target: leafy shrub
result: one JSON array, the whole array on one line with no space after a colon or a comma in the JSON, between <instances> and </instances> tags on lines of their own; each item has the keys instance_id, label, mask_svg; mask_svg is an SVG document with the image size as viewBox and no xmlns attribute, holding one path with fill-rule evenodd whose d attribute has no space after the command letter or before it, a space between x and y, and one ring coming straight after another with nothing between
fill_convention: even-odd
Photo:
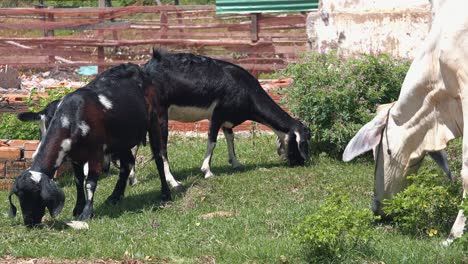
<instances>
[{"instance_id":1,"label":"leafy shrub","mask_svg":"<svg viewBox=\"0 0 468 264\"><path fill-rule=\"evenodd\" d=\"M0 116L0 139L39 139L40 137L39 128L37 123L33 122L23 122L16 118L16 114L5 113ZM49 103L54 100L59 99L75 89L63 87L59 87L52 90L47 90L47 97L42 97L38 95L36 91L32 91L27 101L30 111L37 111L41 110Z\"/></svg>"},{"instance_id":2,"label":"leafy shrub","mask_svg":"<svg viewBox=\"0 0 468 264\"><path fill-rule=\"evenodd\" d=\"M356 210L354 202L350 198L350 194L341 191L337 189L331 192L331 194L315 212L307 216L303 222L298 225L293 235L304 247L312 261L319 262L326 260L338 259L344 256L348 252L355 250L362 250L366 248L371 240L376 237L370 227L374 219L371 210L366 209Z\"/></svg>"},{"instance_id":3,"label":"leafy shrub","mask_svg":"<svg viewBox=\"0 0 468 264\"><path fill-rule=\"evenodd\" d=\"M399 193L392 199L388 200L384 200L384 212L393 215L393 220L399 230L406 234L425 236L447 235L457 214L461 199L461 187L459 183L450 183L445 177L429 171L424 171L415 176L408 176L410 184L405 190Z\"/></svg>"},{"instance_id":4,"label":"leafy shrub","mask_svg":"<svg viewBox=\"0 0 468 264\"><path fill-rule=\"evenodd\" d=\"M398 98L399 92L409 66L408 61L393 58L388 55L363 55L357 58L345 59L334 53L322 54L313 53L305 55L299 63L292 63L283 71L282 75L291 77L295 80L292 86L278 92L285 93L285 102L292 113L300 118L310 126L312 132L312 136L310 145L312 153L318 153L325 152L333 157L340 157L346 145L362 125L371 119L377 105L394 101Z\"/></svg>"}]
</instances>

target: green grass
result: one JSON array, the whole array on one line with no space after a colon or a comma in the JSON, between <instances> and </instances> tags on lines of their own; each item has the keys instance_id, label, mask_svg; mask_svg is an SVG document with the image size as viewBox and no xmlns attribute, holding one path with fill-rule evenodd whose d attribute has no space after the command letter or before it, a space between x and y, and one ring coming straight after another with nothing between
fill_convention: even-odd
<instances>
[{"instance_id":1,"label":"green grass","mask_svg":"<svg viewBox=\"0 0 468 264\"><path fill-rule=\"evenodd\" d=\"M55 222L49 221L41 228L27 229L22 224L21 214L15 219L8 218L8 192L0 192L0 254L24 258L76 259L114 259L119 260L131 258L144 260L147 256L171 263L206 263L213 259L218 263L280 263L285 260L291 263L307 263L306 254L291 236L293 228L316 208L326 196L326 186L345 186L357 198L356 208L370 208L373 186L373 164L362 160L358 163L345 163L322 156L313 158L305 167L290 168L276 156L274 136L260 136L236 139L236 148L239 159L245 166L244 170L233 170L228 166L225 139L219 139L212 163L213 172L218 176L204 180L199 169L206 146L205 139L172 136L169 148L169 156L174 176L183 182L183 189L173 193L174 201L164 207L160 205L160 186L154 163L140 163L137 172L140 183L127 189L125 198L118 206L107 206L103 202L111 192L116 181L116 176L105 176L99 181L95 204L95 218L89 221L90 229L86 231L66 229L61 221L72 220L71 211L75 201L75 190L72 177L66 177L58 181L66 194L65 208ZM454 247L442 248L439 243L446 237L416 238L399 233L389 226L376 225L374 228L378 238L369 250L361 253L352 253L342 258L342 262L351 263L455 263L468 262L468 258ZM220 211L232 212L232 216L220 216L207 219L200 218L205 214ZM149 148L144 148L137 154L149 157Z\"/></svg>"}]
</instances>

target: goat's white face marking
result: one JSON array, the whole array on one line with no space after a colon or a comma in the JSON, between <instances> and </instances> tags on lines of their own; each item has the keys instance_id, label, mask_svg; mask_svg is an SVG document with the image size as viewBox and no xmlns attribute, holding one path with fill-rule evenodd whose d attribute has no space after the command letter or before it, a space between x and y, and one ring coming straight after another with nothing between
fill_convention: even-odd
<instances>
[{"instance_id":1,"label":"goat's white face marking","mask_svg":"<svg viewBox=\"0 0 468 264\"><path fill-rule=\"evenodd\" d=\"M81 133L83 137L87 135L90 129L89 125L84 121L81 121L78 125L78 126L81 131Z\"/></svg>"},{"instance_id":2,"label":"goat's white face marking","mask_svg":"<svg viewBox=\"0 0 468 264\"><path fill-rule=\"evenodd\" d=\"M60 100L57 106L57 110L61 105L63 100Z\"/></svg>"},{"instance_id":3,"label":"goat's white face marking","mask_svg":"<svg viewBox=\"0 0 468 264\"><path fill-rule=\"evenodd\" d=\"M71 143L72 143L70 138L66 138L68 139L64 139L61 144L61 149L59 153L58 157L55 164L55 167L59 167L61 164L66 154L71 148Z\"/></svg>"},{"instance_id":4,"label":"goat's white face marking","mask_svg":"<svg viewBox=\"0 0 468 264\"><path fill-rule=\"evenodd\" d=\"M113 105L112 103L106 96L102 95L98 95L99 100L100 102L107 110L112 109Z\"/></svg>"},{"instance_id":5,"label":"goat's white face marking","mask_svg":"<svg viewBox=\"0 0 468 264\"><path fill-rule=\"evenodd\" d=\"M296 130L294 133L296 136L296 140L299 147L300 139L301 141L300 135Z\"/></svg>"},{"instance_id":6,"label":"goat's white face marking","mask_svg":"<svg viewBox=\"0 0 468 264\"><path fill-rule=\"evenodd\" d=\"M62 115L61 120L62 127L67 128L69 127L70 123L70 122L68 118L69 117L63 116Z\"/></svg>"},{"instance_id":7,"label":"goat's white face marking","mask_svg":"<svg viewBox=\"0 0 468 264\"><path fill-rule=\"evenodd\" d=\"M33 171L29 171L29 172L31 175L31 177L30 177L34 182L38 183L40 182L42 173L41 172Z\"/></svg>"},{"instance_id":8,"label":"goat's white face marking","mask_svg":"<svg viewBox=\"0 0 468 264\"><path fill-rule=\"evenodd\" d=\"M194 107L187 107L183 106L171 105L168 110L168 115L169 119L182 122L194 122L199 121L205 119L211 119L213 111L217 104L217 100L210 105L210 106L206 108Z\"/></svg>"}]
</instances>

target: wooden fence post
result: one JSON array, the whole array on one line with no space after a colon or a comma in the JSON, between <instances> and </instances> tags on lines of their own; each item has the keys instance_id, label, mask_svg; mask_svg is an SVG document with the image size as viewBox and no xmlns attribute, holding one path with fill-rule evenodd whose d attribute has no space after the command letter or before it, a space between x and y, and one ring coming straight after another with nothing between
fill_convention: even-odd
<instances>
[{"instance_id":1,"label":"wooden fence post","mask_svg":"<svg viewBox=\"0 0 468 264\"><path fill-rule=\"evenodd\" d=\"M105 60L105 56L104 47L102 46L98 46L97 50L98 54L97 62L98 64L98 73L100 73L104 71L103 64ZM103 30L98 30L98 37L99 41L103 41L104 39L104 34ZM105 0L99 0L98 4L99 8L104 8L106 7L105 2ZM99 17L99 20L101 23L104 17L101 13L97 16Z\"/></svg>"},{"instance_id":2,"label":"wooden fence post","mask_svg":"<svg viewBox=\"0 0 468 264\"><path fill-rule=\"evenodd\" d=\"M253 13L255 14L251 14L251 29L250 27L251 35L251 41L253 42L257 42L258 40L258 20L259 14L257 13Z\"/></svg>"}]
</instances>

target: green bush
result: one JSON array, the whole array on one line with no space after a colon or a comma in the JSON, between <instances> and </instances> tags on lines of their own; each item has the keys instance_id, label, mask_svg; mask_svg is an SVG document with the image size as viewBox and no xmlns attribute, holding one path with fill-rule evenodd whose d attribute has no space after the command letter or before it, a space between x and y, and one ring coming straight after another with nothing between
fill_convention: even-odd
<instances>
[{"instance_id":1,"label":"green bush","mask_svg":"<svg viewBox=\"0 0 468 264\"><path fill-rule=\"evenodd\" d=\"M16 114L5 113L0 116L0 139L40 139L40 134L39 130L38 123L34 122L23 122L19 120L16 116ZM47 90L47 97L43 97L37 96L37 92L33 91L30 95L27 101L28 106L30 111L39 111L43 109L47 104L54 100L59 99L66 95L74 90L73 88L59 87L52 90ZM33 99L37 97L37 100Z\"/></svg>"},{"instance_id":2,"label":"green bush","mask_svg":"<svg viewBox=\"0 0 468 264\"><path fill-rule=\"evenodd\" d=\"M397 229L406 234L421 236L430 236L447 235L457 214L461 199L461 187L459 183L450 183L445 177L429 171L423 171L415 176L408 176L410 184L405 190L399 193L392 199L388 200L384 200L384 212L393 216L393 220L396 225Z\"/></svg>"},{"instance_id":3,"label":"green bush","mask_svg":"<svg viewBox=\"0 0 468 264\"><path fill-rule=\"evenodd\" d=\"M364 250L369 246L369 242L376 238L370 226L374 219L371 210L366 209L356 210L355 204L350 198L350 194L334 189L325 201L315 212L307 216L303 222L298 225L293 235L301 244L309 256L312 262L321 262L327 260L338 260L350 252Z\"/></svg>"},{"instance_id":4,"label":"green bush","mask_svg":"<svg viewBox=\"0 0 468 264\"><path fill-rule=\"evenodd\" d=\"M292 113L307 123L311 127L312 135L310 144L312 153L319 153L324 152L333 157L340 157L346 145L362 125L369 121L372 117L378 104L388 103L396 100L410 63L406 60L396 59L384 54L378 55L364 55L351 59L345 59L334 53L321 54L311 53L304 56L299 63L291 63L281 74L293 78L294 82L291 87L278 91L285 94L284 101Z\"/></svg>"}]
</instances>

